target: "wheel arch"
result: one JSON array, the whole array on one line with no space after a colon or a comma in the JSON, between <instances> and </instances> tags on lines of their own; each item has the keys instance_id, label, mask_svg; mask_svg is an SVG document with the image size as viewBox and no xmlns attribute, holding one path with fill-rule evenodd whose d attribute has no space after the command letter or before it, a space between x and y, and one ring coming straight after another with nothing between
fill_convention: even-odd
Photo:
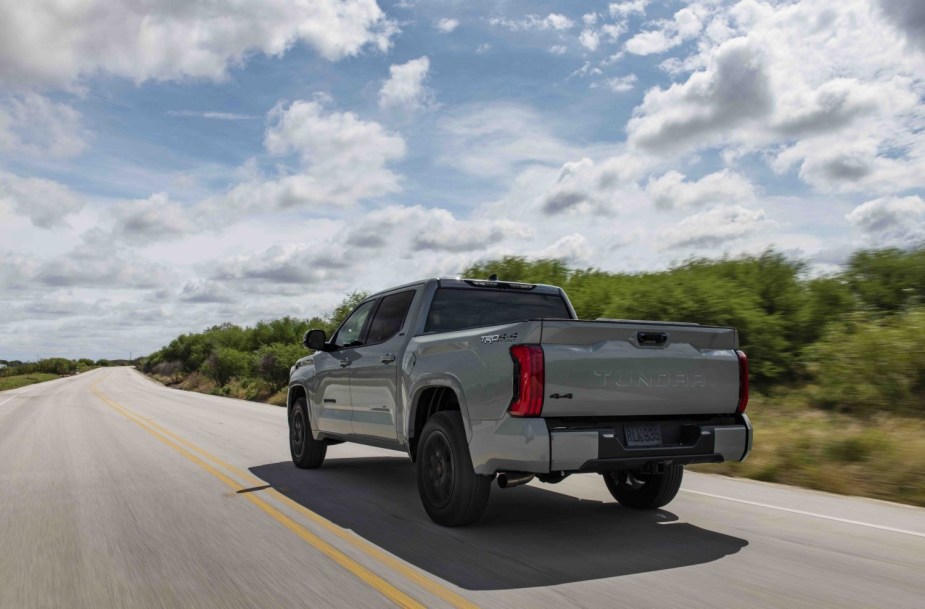
<instances>
[{"instance_id":1,"label":"wheel arch","mask_svg":"<svg viewBox=\"0 0 925 609\"><path fill-rule=\"evenodd\" d=\"M428 419L438 412L447 411L459 411L461 416L467 443L471 440L471 427L468 415L468 411L461 388L445 381L430 383L419 387L415 393L413 398L408 421L408 450L412 460L416 460L417 442Z\"/></svg>"}]
</instances>

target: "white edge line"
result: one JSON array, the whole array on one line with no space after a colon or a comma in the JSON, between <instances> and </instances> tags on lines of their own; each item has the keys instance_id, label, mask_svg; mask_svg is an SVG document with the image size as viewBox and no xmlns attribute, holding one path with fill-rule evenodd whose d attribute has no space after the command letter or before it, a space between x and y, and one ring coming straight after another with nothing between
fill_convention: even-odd
<instances>
[{"instance_id":1,"label":"white edge line","mask_svg":"<svg viewBox=\"0 0 925 609\"><path fill-rule=\"evenodd\" d=\"M686 489L681 489L683 492L736 502L749 505L771 509L797 514L871 528L919 537L925 538L925 533L891 527L870 523L841 518L817 513L788 508L740 499L698 491Z\"/></svg>"},{"instance_id":2,"label":"white edge line","mask_svg":"<svg viewBox=\"0 0 925 609\"><path fill-rule=\"evenodd\" d=\"M20 394L16 394L1 402L0 401L0 406L4 405L9 402L20 396Z\"/></svg>"}]
</instances>

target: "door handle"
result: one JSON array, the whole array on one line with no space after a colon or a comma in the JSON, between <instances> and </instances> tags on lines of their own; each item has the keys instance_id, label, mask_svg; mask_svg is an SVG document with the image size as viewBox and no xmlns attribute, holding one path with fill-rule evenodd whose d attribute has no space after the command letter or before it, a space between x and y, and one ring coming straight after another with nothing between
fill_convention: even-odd
<instances>
[{"instance_id":1,"label":"door handle","mask_svg":"<svg viewBox=\"0 0 925 609\"><path fill-rule=\"evenodd\" d=\"M383 364L387 364L391 363L395 361L395 355L391 354L386 354L382 356L381 356L380 360Z\"/></svg>"},{"instance_id":2,"label":"door handle","mask_svg":"<svg viewBox=\"0 0 925 609\"><path fill-rule=\"evenodd\" d=\"M344 359L340 360L340 366L341 368L345 368L351 365L352 362L348 359Z\"/></svg>"}]
</instances>

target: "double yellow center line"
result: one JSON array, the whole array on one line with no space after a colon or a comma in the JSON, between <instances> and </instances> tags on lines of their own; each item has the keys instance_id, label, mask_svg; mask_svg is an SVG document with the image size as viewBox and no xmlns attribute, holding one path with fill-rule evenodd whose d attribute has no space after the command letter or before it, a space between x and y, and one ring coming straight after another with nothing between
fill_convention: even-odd
<instances>
[{"instance_id":1,"label":"double yellow center line","mask_svg":"<svg viewBox=\"0 0 925 609\"><path fill-rule=\"evenodd\" d=\"M454 607L465 609L478 609L476 605L372 544L323 517L272 488L263 488L267 484L251 474L233 466L151 420L144 419L109 397L97 387L104 377L91 384L91 390L101 401L133 422L151 435L237 492L259 486L264 491L330 533L345 541L368 556L403 576L415 584ZM258 496L256 492L239 493L278 522L399 606L410 609L423 609L424 605L344 553ZM230 476L237 477L248 485L241 484Z\"/></svg>"}]
</instances>

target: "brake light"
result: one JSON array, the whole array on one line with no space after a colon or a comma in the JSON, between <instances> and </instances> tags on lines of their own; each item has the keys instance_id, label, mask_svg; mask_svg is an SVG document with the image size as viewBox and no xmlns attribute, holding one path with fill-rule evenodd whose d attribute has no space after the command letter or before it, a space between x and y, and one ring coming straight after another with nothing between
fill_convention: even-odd
<instances>
[{"instance_id":1,"label":"brake light","mask_svg":"<svg viewBox=\"0 0 925 609\"><path fill-rule=\"evenodd\" d=\"M736 413L744 413L748 404L749 396L749 371L747 354L740 350L736 350L739 366L739 397L737 409Z\"/></svg>"},{"instance_id":2,"label":"brake light","mask_svg":"<svg viewBox=\"0 0 925 609\"><path fill-rule=\"evenodd\" d=\"M514 416L531 417L540 416L543 407L545 383L544 354L541 345L516 345L510 348L511 356L514 362L514 394L508 411Z\"/></svg>"}]
</instances>

